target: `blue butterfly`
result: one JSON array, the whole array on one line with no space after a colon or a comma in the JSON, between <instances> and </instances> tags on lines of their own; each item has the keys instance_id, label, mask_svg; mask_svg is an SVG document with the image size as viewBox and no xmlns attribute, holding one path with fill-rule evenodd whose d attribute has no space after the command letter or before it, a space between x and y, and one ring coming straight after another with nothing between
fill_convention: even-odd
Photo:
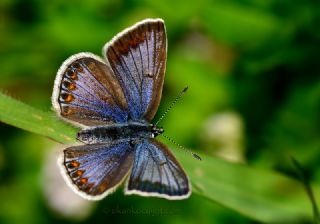
<instances>
[{"instance_id":1,"label":"blue butterfly","mask_svg":"<svg viewBox=\"0 0 320 224\"><path fill-rule=\"evenodd\" d=\"M191 187L187 176L181 166L166 146L155 139L156 136L163 133L163 129L150 123L157 111L160 102L165 74L167 51L167 39L164 21L160 19L146 19L121 32L103 47L104 59L90 53L81 53L73 55L64 62L58 71L56 76L52 98L52 103L58 115L68 122L84 128L77 133L77 139L86 144L70 147L64 150L59 160L63 176L70 187L81 196L90 200L99 200L111 193L126 179L125 194L137 194L143 196L154 196L169 199L185 199L191 194Z\"/></svg>"}]
</instances>

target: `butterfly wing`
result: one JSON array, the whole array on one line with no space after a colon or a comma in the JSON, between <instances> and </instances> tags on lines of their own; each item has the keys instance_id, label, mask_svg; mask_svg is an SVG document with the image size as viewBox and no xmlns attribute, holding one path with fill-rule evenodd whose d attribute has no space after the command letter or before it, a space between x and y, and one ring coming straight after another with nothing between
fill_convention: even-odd
<instances>
[{"instance_id":1,"label":"butterfly wing","mask_svg":"<svg viewBox=\"0 0 320 224\"><path fill-rule=\"evenodd\" d=\"M148 139L136 145L134 161L132 171L126 187L125 194L136 194L144 196L151 196L162 197L168 199L183 199L189 197L191 190L188 178L181 166L165 145L153 139Z\"/></svg>"},{"instance_id":2,"label":"butterfly wing","mask_svg":"<svg viewBox=\"0 0 320 224\"><path fill-rule=\"evenodd\" d=\"M89 53L80 53L70 57L64 62L58 71L54 86L52 101L54 108L59 115L67 120L81 125L90 126L99 125L116 122L123 122L127 120L128 114L126 100L117 78L114 75L110 67L98 57Z\"/></svg>"},{"instance_id":3,"label":"butterfly wing","mask_svg":"<svg viewBox=\"0 0 320 224\"><path fill-rule=\"evenodd\" d=\"M148 19L142 21L120 33L108 43L105 46L103 52L120 83L128 103L129 115L133 120L141 119L142 118L148 121L151 121L156 112L160 102L165 72L167 52L167 43L165 27L163 20L159 19Z\"/></svg>"},{"instance_id":4,"label":"butterfly wing","mask_svg":"<svg viewBox=\"0 0 320 224\"><path fill-rule=\"evenodd\" d=\"M64 178L68 184L76 193L85 198L91 200L99 200L115 190L117 186L121 184L129 172L132 166L134 153L133 150L128 141L119 142L110 144L96 144L70 147L64 150L59 160L59 164Z\"/></svg>"}]
</instances>

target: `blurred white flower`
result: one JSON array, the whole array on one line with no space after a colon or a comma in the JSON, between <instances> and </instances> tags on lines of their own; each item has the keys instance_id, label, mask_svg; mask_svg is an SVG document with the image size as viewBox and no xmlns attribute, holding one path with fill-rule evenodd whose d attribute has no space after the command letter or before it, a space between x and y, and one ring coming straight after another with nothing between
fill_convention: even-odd
<instances>
[{"instance_id":1,"label":"blurred white flower","mask_svg":"<svg viewBox=\"0 0 320 224\"><path fill-rule=\"evenodd\" d=\"M64 181L57 163L58 154L63 149L49 149L43 165L43 172L41 180L45 197L49 207L60 215L75 220L82 220L89 216L93 210L94 206L93 202L86 200L82 198L71 190Z\"/></svg>"},{"instance_id":2,"label":"blurred white flower","mask_svg":"<svg viewBox=\"0 0 320 224\"><path fill-rule=\"evenodd\" d=\"M202 148L208 153L231 161L240 162L244 162L244 155L243 157L244 149L244 127L242 119L237 113L233 112L223 112L212 116L205 122L203 126L203 130L201 133L202 144Z\"/></svg>"}]
</instances>

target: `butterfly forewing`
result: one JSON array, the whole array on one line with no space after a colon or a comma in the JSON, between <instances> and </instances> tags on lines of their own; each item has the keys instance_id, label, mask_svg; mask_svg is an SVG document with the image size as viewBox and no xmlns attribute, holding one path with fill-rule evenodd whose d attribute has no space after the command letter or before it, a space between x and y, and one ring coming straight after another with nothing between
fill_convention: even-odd
<instances>
[{"instance_id":1,"label":"butterfly forewing","mask_svg":"<svg viewBox=\"0 0 320 224\"><path fill-rule=\"evenodd\" d=\"M122 122L126 121L128 116L126 100L118 81L109 67L96 56L86 53L80 53L80 54L73 56L64 62L59 71L56 80L52 99L54 107L59 114L66 119L83 125L90 126L116 122Z\"/></svg>"},{"instance_id":2,"label":"butterfly forewing","mask_svg":"<svg viewBox=\"0 0 320 224\"><path fill-rule=\"evenodd\" d=\"M136 146L133 166L129 180L127 184L126 193L129 194L138 194L144 196L155 196L170 199L180 199L187 198L190 194L191 191L188 179L184 171L178 162L165 145L153 139L147 139Z\"/></svg>"},{"instance_id":3,"label":"butterfly forewing","mask_svg":"<svg viewBox=\"0 0 320 224\"><path fill-rule=\"evenodd\" d=\"M139 119L143 118L149 121L153 118L157 110L161 97L163 84L165 73L167 50L167 43L165 27L163 21L159 19L155 20L146 20L120 33L109 43L108 42L104 48L104 52L110 65L118 79L123 90L129 106L129 116L133 119Z\"/></svg>"},{"instance_id":4,"label":"butterfly forewing","mask_svg":"<svg viewBox=\"0 0 320 224\"><path fill-rule=\"evenodd\" d=\"M62 169L66 171L64 174L68 183L70 183L73 189L78 193L86 198L95 200L103 197L109 193L119 185L125 178L131 168L133 160L133 150L128 141L121 141L121 142L109 144L97 144L78 146L70 147L64 150L63 155L63 160L61 163Z\"/></svg>"},{"instance_id":5,"label":"butterfly forewing","mask_svg":"<svg viewBox=\"0 0 320 224\"><path fill-rule=\"evenodd\" d=\"M63 118L69 122L86 127L78 133L78 138L87 145L70 147L64 150L60 163L66 181L76 192L85 198L95 200L103 198L120 184L126 176L130 175L126 188L126 194L138 194L144 196L155 196L170 199L181 199L186 198L192 193L188 178L178 162L165 145L151 138L153 134L153 130L149 124L156 112L160 102L165 73L167 52L167 42L165 26L162 19L146 19L123 31L103 47L104 60L90 53L79 53L66 60L59 69L55 82L52 101L55 110Z\"/></svg>"}]
</instances>

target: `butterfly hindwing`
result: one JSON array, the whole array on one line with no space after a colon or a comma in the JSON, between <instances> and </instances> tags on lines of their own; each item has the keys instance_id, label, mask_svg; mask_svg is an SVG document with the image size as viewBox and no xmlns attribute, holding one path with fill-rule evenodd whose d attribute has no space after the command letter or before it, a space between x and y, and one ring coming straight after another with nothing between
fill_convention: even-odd
<instances>
[{"instance_id":1,"label":"butterfly hindwing","mask_svg":"<svg viewBox=\"0 0 320 224\"><path fill-rule=\"evenodd\" d=\"M155 196L170 199L183 199L188 197L191 192L191 187L187 176L178 162L165 145L153 139L145 139L144 141L136 145L135 150L135 155L131 174L126 187L126 194L138 194L144 196Z\"/></svg>"},{"instance_id":2,"label":"butterfly hindwing","mask_svg":"<svg viewBox=\"0 0 320 224\"><path fill-rule=\"evenodd\" d=\"M181 166L165 145L155 140L153 136L158 135L163 130L149 124L157 111L161 98L166 66L167 50L167 39L164 21L160 19L146 19L121 32L103 47L104 60L92 53L80 53L72 56L63 63L56 76L52 98L53 107L60 116L69 122L85 127L78 134L78 139L86 145L73 146L64 150L59 162L64 178L74 191L86 199L99 200L114 190L128 176L125 194L138 194L144 196L154 196L169 199L181 199L189 197L191 193L191 186L186 174Z\"/></svg>"},{"instance_id":3,"label":"butterfly hindwing","mask_svg":"<svg viewBox=\"0 0 320 224\"><path fill-rule=\"evenodd\" d=\"M91 126L117 122L122 122L126 121L128 116L126 100L118 81L109 66L98 57L89 53L81 53L68 58L60 68L55 82L54 91L52 98L53 105L58 114L67 120L76 123L87 126Z\"/></svg>"},{"instance_id":4,"label":"butterfly hindwing","mask_svg":"<svg viewBox=\"0 0 320 224\"><path fill-rule=\"evenodd\" d=\"M94 200L98 200L110 193L123 181L129 172L132 166L134 153L133 150L128 141L120 141L120 142L108 144L98 144L86 145L70 147L64 150L59 162L64 176L66 180L75 192L88 199Z\"/></svg>"},{"instance_id":5,"label":"butterfly hindwing","mask_svg":"<svg viewBox=\"0 0 320 224\"><path fill-rule=\"evenodd\" d=\"M129 111L129 115L133 120L142 118L150 121L154 117L161 99L163 83L165 74L167 51L167 44L166 33L164 23L161 19L147 19L127 29L120 33L110 42L105 45L103 52L120 83L128 103Z\"/></svg>"}]
</instances>

